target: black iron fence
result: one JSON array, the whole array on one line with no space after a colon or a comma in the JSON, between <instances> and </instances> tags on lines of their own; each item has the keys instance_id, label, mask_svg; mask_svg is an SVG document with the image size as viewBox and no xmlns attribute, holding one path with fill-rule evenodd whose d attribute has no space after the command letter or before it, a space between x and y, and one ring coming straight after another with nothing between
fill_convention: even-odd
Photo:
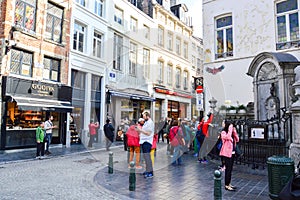
<instances>
[{"instance_id":1,"label":"black iron fence","mask_svg":"<svg viewBox=\"0 0 300 200\"><path fill-rule=\"evenodd\" d=\"M227 116L226 119L232 121L236 126L237 131L239 135L240 140L238 144L240 149L242 150L243 155L236 158L236 164L246 164L252 167L253 169L261 167L263 170L266 166L268 157L275 155L281 155L288 156L288 152L289 146L291 142L290 128L291 124L291 119L286 117L286 114L285 117L281 118L263 121L255 120L247 118L246 116L237 118Z\"/></svg>"}]
</instances>

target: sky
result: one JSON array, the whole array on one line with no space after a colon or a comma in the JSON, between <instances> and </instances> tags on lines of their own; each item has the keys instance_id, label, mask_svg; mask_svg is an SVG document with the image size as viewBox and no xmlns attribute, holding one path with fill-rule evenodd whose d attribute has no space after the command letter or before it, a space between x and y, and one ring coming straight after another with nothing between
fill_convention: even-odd
<instances>
[{"instance_id":1,"label":"sky","mask_svg":"<svg viewBox=\"0 0 300 200\"><path fill-rule=\"evenodd\" d=\"M180 0L179 3L185 3L188 8L188 15L192 17L192 23L194 27L194 35L202 38L203 37L202 28L202 0Z\"/></svg>"}]
</instances>

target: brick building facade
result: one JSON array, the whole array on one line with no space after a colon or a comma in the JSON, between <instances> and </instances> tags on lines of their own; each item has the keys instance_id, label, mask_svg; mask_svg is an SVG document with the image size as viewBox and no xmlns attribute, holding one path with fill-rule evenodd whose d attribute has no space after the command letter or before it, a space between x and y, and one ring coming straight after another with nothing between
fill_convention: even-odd
<instances>
[{"instance_id":1,"label":"brick building facade","mask_svg":"<svg viewBox=\"0 0 300 200\"><path fill-rule=\"evenodd\" d=\"M53 143L65 143L65 137L68 124L63 123L67 118L67 114L71 109L72 88L68 87L70 38L70 23L72 0L61 1L57 0L45 1L47 0L3 0L1 3L1 13L0 38L1 45L0 58L2 89L1 99L3 103L1 109L2 122L1 127L1 149L35 145L35 137L31 138L38 121L46 120L48 115L54 115L54 121L59 128L53 134Z\"/></svg>"}]
</instances>

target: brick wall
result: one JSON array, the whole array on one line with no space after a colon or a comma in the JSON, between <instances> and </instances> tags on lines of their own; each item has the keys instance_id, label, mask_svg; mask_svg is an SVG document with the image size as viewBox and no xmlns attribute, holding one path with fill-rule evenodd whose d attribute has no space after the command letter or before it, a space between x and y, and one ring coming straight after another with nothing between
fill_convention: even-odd
<instances>
[{"instance_id":1,"label":"brick wall","mask_svg":"<svg viewBox=\"0 0 300 200\"><path fill-rule=\"evenodd\" d=\"M0 0L1 4L0 14L2 23L0 26L0 36L2 41L9 40L9 39L14 40L17 44L12 48L15 48L33 53L34 60L33 61L33 78L41 79L41 73L37 73L40 69L35 69L37 65L43 64L44 56L60 59L61 61L61 75L60 79L62 83L67 84L68 80L69 69L68 64L69 60L70 40L70 24L71 10L72 0L63 1L59 0L52 0L51 2L58 5L60 7L64 8L64 13L62 33L62 42L61 44L45 39L44 35L45 31L45 27L47 11L47 0L37 0L36 9L36 16L35 31L31 33L27 31L17 28L17 30L13 29L14 23L14 13L15 8L14 1L6 0ZM1 55L1 71L5 74L9 74L10 64L10 52L6 55Z\"/></svg>"}]
</instances>

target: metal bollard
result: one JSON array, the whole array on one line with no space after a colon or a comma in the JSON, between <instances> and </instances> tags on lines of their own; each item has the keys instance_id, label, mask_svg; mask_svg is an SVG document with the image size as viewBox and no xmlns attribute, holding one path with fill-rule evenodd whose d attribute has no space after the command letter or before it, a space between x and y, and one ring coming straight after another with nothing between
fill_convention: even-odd
<instances>
[{"instance_id":1,"label":"metal bollard","mask_svg":"<svg viewBox=\"0 0 300 200\"><path fill-rule=\"evenodd\" d=\"M113 174L113 152L109 152L109 159L108 168L108 172L109 174Z\"/></svg>"},{"instance_id":2,"label":"metal bollard","mask_svg":"<svg viewBox=\"0 0 300 200\"><path fill-rule=\"evenodd\" d=\"M218 170L215 170L214 175L214 200L221 200L222 198L221 180L222 173Z\"/></svg>"},{"instance_id":3,"label":"metal bollard","mask_svg":"<svg viewBox=\"0 0 300 200\"><path fill-rule=\"evenodd\" d=\"M135 191L136 185L136 179L135 168L135 164L132 160L132 162L130 162L130 167L129 182L129 191Z\"/></svg>"}]
</instances>

